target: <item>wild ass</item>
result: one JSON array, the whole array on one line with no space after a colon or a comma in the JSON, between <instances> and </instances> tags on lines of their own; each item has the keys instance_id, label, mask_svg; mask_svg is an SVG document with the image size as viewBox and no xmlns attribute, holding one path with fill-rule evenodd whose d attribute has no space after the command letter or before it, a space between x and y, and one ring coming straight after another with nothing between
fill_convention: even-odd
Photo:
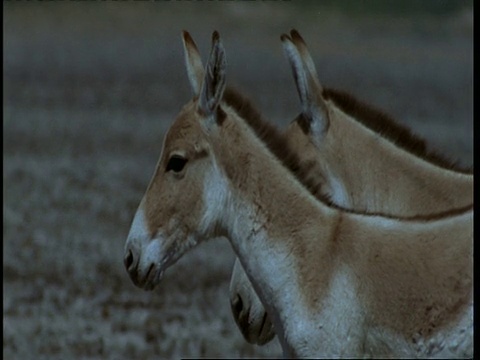
<instances>
[{"instance_id":1,"label":"wild ass","mask_svg":"<svg viewBox=\"0 0 480 360\"><path fill-rule=\"evenodd\" d=\"M473 210L455 210L441 216L422 216L408 220L350 211L334 205L326 199L318 200L309 192L296 162L296 158L278 132L265 133L265 126L257 120L240 117L236 108L223 100L226 66L225 52L218 33L214 31L211 52L203 80L196 89L194 98L185 105L166 134L157 168L135 215L125 246L125 265L132 281L139 287L149 291L158 284L165 270L199 242L222 235L229 240L256 291L271 317L285 355L289 357L437 356L460 357L473 355L472 266ZM189 64L189 77L199 79L198 74L191 74L196 64Z\"/></svg>"},{"instance_id":2,"label":"wild ass","mask_svg":"<svg viewBox=\"0 0 480 360\"><path fill-rule=\"evenodd\" d=\"M309 177L315 185L310 188L314 194L329 198L333 203L346 208L373 213L389 214L402 217L439 213L473 205L473 174L436 154L427 152L426 142L413 134L406 128L398 124L387 115L359 101L350 95L333 89L323 88L319 82L314 62L303 39L296 30L292 30L289 36L284 34L281 38L286 56L290 64L303 111L288 127L285 134L291 150L297 154L303 169L307 169ZM260 345L267 343L274 337L273 326L260 300L253 290L240 262L236 259L230 285L230 303L235 320L244 337L248 342ZM190 58L199 53L192 48Z\"/></svg>"}]
</instances>

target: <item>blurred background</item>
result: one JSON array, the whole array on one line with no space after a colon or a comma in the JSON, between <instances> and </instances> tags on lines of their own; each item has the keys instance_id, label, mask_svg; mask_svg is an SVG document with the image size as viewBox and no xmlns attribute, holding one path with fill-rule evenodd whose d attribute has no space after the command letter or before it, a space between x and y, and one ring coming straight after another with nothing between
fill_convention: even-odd
<instances>
[{"instance_id":1,"label":"blurred background","mask_svg":"<svg viewBox=\"0 0 480 360\"><path fill-rule=\"evenodd\" d=\"M9 359L46 359L87 358L110 359L169 359L187 357L274 358L282 355L277 339L262 348L247 344L238 331L230 311L228 287L234 256L226 239L215 239L194 249L165 274L164 282L151 293L134 287L123 266L123 248L132 217L154 171L164 135L179 109L192 97L184 65L181 30L189 30L205 59L208 55L212 30L219 30L226 49L228 65L227 81L248 95L269 120L283 128L298 114L300 107L290 70L282 51L280 35L295 27L307 41L323 85L346 90L392 115L429 141L430 147L465 166L473 166L473 0L408 0L320 1L217 1L3 2L3 72L3 180L3 262L4 316L3 355Z\"/></svg>"}]
</instances>

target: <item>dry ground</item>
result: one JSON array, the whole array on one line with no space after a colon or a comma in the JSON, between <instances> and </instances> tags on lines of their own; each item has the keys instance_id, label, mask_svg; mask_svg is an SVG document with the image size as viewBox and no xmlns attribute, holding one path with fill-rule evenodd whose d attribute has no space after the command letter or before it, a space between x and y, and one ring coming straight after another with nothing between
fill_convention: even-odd
<instances>
[{"instance_id":1,"label":"dry ground","mask_svg":"<svg viewBox=\"0 0 480 360\"><path fill-rule=\"evenodd\" d=\"M466 165L473 164L473 14L470 9L445 15L381 16L355 15L284 2L159 2L32 3L4 2L4 121L3 310L4 316L3 353L6 359L139 359L195 357L278 357L281 353L277 340L262 348L247 344L236 329L228 303L228 284L234 257L227 241L221 238L199 246L167 272L163 282L154 292L144 292L132 284L122 264L124 243L133 214L153 172L165 132L177 111L191 96L185 72L180 36L181 29L189 30L206 57L213 28L221 32L228 58L228 80L250 95L261 110L280 126L284 126L298 113L299 105L288 65L282 54L279 35L295 27L304 35L315 58L322 83L344 89L380 107L430 140L433 147Z\"/></svg>"}]
</instances>

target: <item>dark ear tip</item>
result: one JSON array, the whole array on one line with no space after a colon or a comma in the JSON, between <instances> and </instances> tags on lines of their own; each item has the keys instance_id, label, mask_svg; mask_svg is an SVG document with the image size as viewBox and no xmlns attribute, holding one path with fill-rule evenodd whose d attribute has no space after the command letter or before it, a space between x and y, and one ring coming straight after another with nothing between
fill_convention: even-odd
<instances>
[{"instance_id":1,"label":"dark ear tip","mask_svg":"<svg viewBox=\"0 0 480 360\"><path fill-rule=\"evenodd\" d=\"M182 38L185 42L189 42L193 43L193 40L189 32L185 30L182 30Z\"/></svg>"},{"instance_id":2,"label":"dark ear tip","mask_svg":"<svg viewBox=\"0 0 480 360\"><path fill-rule=\"evenodd\" d=\"M216 29L212 34L212 42L218 42L220 40L220 36L218 31Z\"/></svg>"},{"instance_id":3,"label":"dark ear tip","mask_svg":"<svg viewBox=\"0 0 480 360\"><path fill-rule=\"evenodd\" d=\"M282 42L289 41L290 39L288 35L286 34L282 34L280 38Z\"/></svg>"},{"instance_id":4,"label":"dark ear tip","mask_svg":"<svg viewBox=\"0 0 480 360\"><path fill-rule=\"evenodd\" d=\"M292 39L299 41L304 42L304 41L301 35L300 34L296 29L292 29L291 31L291 35Z\"/></svg>"}]
</instances>

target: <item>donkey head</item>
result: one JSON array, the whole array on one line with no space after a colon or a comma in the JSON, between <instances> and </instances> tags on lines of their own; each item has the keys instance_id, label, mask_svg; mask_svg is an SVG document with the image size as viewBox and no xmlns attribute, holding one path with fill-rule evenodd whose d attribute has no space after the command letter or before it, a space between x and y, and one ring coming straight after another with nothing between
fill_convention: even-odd
<instances>
[{"instance_id":1,"label":"donkey head","mask_svg":"<svg viewBox=\"0 0 480 360\"><path fill-rule=\"evenodd\" d=\"M126 241L124 262L127 270L134 284L149 291L160 281L164 270L175 262L189 249L211 234L217 225L219 211L224 205L226 191L224 186L219 182L209 139L209 133L214 130L221 118L219 105L225 86L226 61L224 48L217 32L213 32L211 52L206 71L203 68L198 51L189 34L184 31L183 40L188 75L195 97L183 107L165 136L162 151L154 174L135 215Z\"/></svg>"}]
</instances>

